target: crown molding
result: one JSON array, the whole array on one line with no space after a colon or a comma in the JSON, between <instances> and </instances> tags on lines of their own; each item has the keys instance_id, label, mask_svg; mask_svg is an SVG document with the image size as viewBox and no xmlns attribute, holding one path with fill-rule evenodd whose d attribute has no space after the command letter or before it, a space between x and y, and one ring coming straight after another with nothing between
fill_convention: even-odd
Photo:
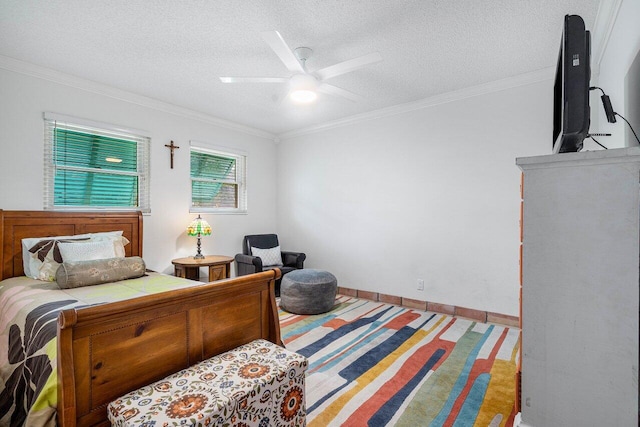
<instances>
[{"instance_id":1,"label":"crown molding","mask_svg":"<svg viewBox=\"0 0 640 427\"><path fill-rule=\"evenodd\" d=\"M600 0L593 29L591 32L592 36L592 69L595 68L598 72L609 41L610 36L613 30L622 2L622 0Z\"/></svg>"},{"instance_id":2,"label":"crown molding","mask_svg":"<svg viewBox=\"0 0 640 427\"><path fill-rule=\"evenodd\" d=\"M276 139L276 135L265 131L222 119L152 98L119 89L103 84L88 80L6 56L0 55L0 68L10 71L38 78L93 93L167 113L203 122L217 126L272 140Z\"/></svg>"},{"instance_id":3,"label":"crown molding","mask_svg":"<svg viewBox=\"0 0 640 427\"><path fill-rule=\"evenodd\" d=\"M278 135L278 142L296 137L362 122L410 112L421 109L491 93L553 79L555 74L555 67L550 67L508 78L449 92L424 99L355 115L345 118L284 133Z\"/></svg>"},{"instance_id":4,"label":"crown molding","mask_svg":"<svg viewBox=\"0 0 640 427\"><path fill-rule=\"evenodd\" d=\"M552 79L556 70L552 67L520 75L458 90L416 101L376 110L283 133L277 135L265 131L222 119L172 104L74 76L51 69L22 61L6 56L0 55L0 68L98 94L167 113L172 114L260 137L268 139L277 143L291 138L328 130L370 120L378 119L486 94ZM611 0L617 2L622 0Z\"/></svg>"}]
</instances>

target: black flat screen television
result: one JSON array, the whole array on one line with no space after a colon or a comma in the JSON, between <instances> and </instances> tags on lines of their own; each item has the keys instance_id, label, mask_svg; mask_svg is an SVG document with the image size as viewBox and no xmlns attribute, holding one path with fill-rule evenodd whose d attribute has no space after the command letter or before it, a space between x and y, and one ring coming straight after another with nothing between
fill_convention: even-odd
<instances>
[{"instance_id":1,"label":"black flat screen television","mask_svg":"<svg viewBox=\"0 0 640 427\"><path fill-rule=\"evenodd\" d=\"M586 31L583 19L577 15L565 15L564 24L556 73L554 89L553 147L553 153L575 152L581 150L583 146L583 141L588 135L590 123L589 91L590 83L590 32Z\"/></svg>"}]
</instances>

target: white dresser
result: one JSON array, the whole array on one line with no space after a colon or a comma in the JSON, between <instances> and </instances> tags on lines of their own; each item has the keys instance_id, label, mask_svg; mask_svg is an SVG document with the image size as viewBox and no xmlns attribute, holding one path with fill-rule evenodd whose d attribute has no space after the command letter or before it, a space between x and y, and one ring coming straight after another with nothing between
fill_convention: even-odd
<instances>
[{"instance_id":1,"label":"white dresser","mask_svg":"<svg viewBox=\"0 0 640 427\"><path fill-rule=\"evenodd\" d=\"M522 324L522 371L521 426L541 427L580 426L636 426L638 422L639 245L640 237L640 147L520 158L516 162L524 174L521 320Z\"/></svg>"}]
</instances>

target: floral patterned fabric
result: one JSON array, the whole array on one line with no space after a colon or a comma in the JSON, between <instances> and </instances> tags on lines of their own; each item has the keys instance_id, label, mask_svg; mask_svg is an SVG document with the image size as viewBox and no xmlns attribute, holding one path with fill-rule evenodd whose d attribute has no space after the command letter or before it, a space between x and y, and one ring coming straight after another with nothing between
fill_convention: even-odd
<instances>
[{"instance_id":1,"label":"floral patterned fabric","mask_svg":"<svg viewBox=\"0 0 640 427\"><path fill-rule=\"evenodd\" d=\"M113 426L137 426L141 427L162 426L228 426L232 427L305 426L306 410L304 396L307 362L306 358L267 341L260 339L199 363L155 383L132 392L109 404L108 415Z\"/></svg>"}]
</instances>

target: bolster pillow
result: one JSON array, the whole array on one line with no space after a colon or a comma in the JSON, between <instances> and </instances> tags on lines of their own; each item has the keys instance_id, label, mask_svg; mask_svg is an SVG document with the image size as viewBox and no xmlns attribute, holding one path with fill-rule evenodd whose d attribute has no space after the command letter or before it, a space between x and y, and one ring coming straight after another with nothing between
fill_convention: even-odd
<instances>
[{"instance_id":1,"label":"bolster pillow","mask_svg":"<svg viewBox=\"0 0 640 427\"><path fill-rule=\"evenodd\" d=\"M128 257L126 258L113 258L97 260L70 262L63 262L58 268L56 272L56 281L61 289L68 289L119 281L143 276L145 272L145 263L141 257Z\"/></svg>"}]
</instances>

